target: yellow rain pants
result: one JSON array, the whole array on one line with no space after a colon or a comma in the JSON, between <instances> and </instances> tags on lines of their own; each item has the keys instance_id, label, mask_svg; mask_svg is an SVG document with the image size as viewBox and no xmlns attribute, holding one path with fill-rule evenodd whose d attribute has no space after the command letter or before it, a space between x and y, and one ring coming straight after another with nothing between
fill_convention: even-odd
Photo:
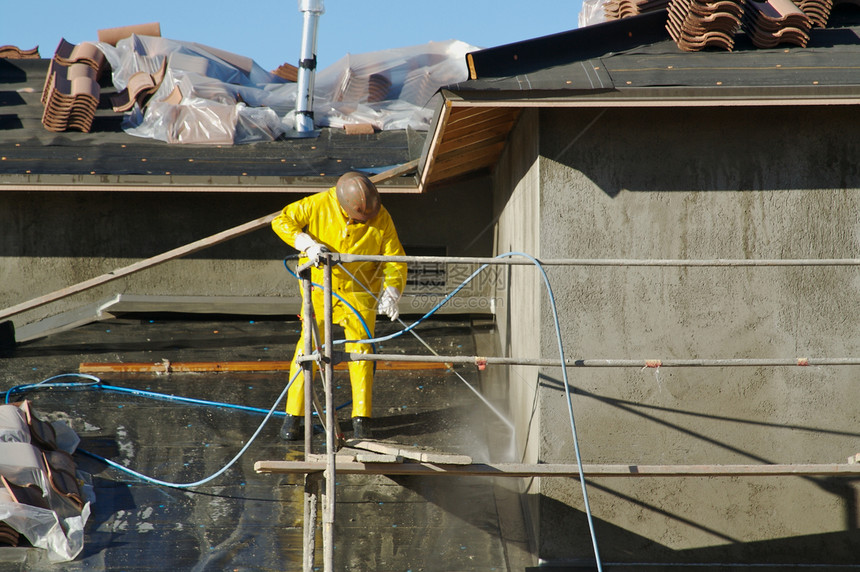
<instances>
[{"instance_id":1,"label":"yellow rain pants","mask_svg":"<svg viewBox=\"0 0 860 572\"><path fill-rule=\"evenodd\" d=\"M352 395L352 417L371 417L372 407L373 362L366 361L348 363ZM334 324L343 326L346 340L361 340L369 337L357 316L341 302L334 299L332 311ZM304 374L299 374L288 392L286 412L295 416L304 416ZM322 299L322 290L316 287L312 296L319 337L324 337L324 325L323 304L321 300L317 309L317 292ZM290 369L289 379L293 379L296 373L301 367L296 360L301 355L304 344L302 337L297 345ZM345 352L372 353L371 344L345 344L343 348ZM376 312L369 312L363 316L367 326L373 333L375 325ZM318 368L314 363L314 376Z\"/></svg>"},{"instance_id":2,"label":"yellow rain pants","mask_svg":"<svg viewBox=\"0 0 860 572\"><path fill-rule=\"evenodd\" d=\"M338 203L335 187L287 205L271 224L274 232L290 246L295 246L295 236L303 231L333 252L354 254L402 256L404 252L392 220L384 205L375 217L364 223L350 220ZM360 313L370 331L369 337L355 314L335 296L333 300L333 323L344 326L346 339L366 339L374 334L377 303L376 298L384 287L392 286L403 292L406 276L406 264L398 262L352 262L343 264L347 271L336 265L332 270L332 290ZM354 362L349 365L353 396L353 416L371 417L373 362ZM304 401L303 376L299 376L288 392L286 412L298 416L304 415ZM321 288L314 288L312 300L320 335L324 335L323 322L323 293ZM372 349L366 344L349 344L344 350L369 353ZM311 272L312 282L322 285L324 281L322 268L313 268ZM300 341L296 352L297 356L304 343Z\"/></svg>"}]
</instances>

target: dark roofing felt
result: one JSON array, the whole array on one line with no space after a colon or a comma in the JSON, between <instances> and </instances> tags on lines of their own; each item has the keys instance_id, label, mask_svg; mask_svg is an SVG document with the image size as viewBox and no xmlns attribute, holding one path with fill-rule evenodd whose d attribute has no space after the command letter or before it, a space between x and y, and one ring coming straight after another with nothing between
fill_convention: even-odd
<instances>
[{"instance_id":1,"label":"dark roofing felt","mask_svg":"<svg viewBox=\"0 0 860 572\"><path fill-rule=\"evenodd\" d=\"M472 80L449 87L453 91L470 98L477 92L488 92L490 97L502 97L502 92L529 92L538 97L542 91L571 96L613 92L622 96L626 89L641 95L639 88L669 88L683 94L686 88L707 89L707 97L718 97L732 89L745 89L749 95L761 94L769 90L786 94L819 97L860 93L860 8L852 5L836 5L827 28L815 28L810 33L810 40L806 48L784 44L772 49L756 49L744 34L737 34L734 51L711 49L694 52L683 52L670 37L665 27L666 10L658 11L622 20L612 21L567 32L483 50L468 55Z\"/></svg>"},{"instance_id":2,"label":"dark roofing felt","mask_svg":"<svg viewBox=\"0 0 860 572\"><path fill-rule=\"evenodd\" d=\"M737 36L733 52L711 49L698 52L682 52L666 32L664 10L557 34L473 52L466 57L473 79L449 87L449 93L472 101L560 99L613 101L644 100L744 99L748 100L782 98L819 102L860 96L860 7L839 3L833 10L827 29L813 28L807 48L786 45L771 49L756 49L742 33ZM341 129L321 129L320 137L231 146L176 145L131 136L121 131L121 116L110 109L112 89L107 78L91 134L72 131L52 134L42 126L40 97L49 60L0 60L0 189L23 188L39 185L121 189L123 185L215 190L220 186L228 190L268 191L329 186L343 172L354 169L378 172L421 156L427 132L388 131L367 135L348 135ZM387 183L415 186L412 177Z\"/></svg>"},{"instance_id":3,"label":"dark roofing felt","mask_svg":"<svg viewBox=\"0 0 860 572\"><path fill-rule=\"evenodd\" d=\"M0 548L0 572L66 571L300 570L302 554L302 476L255 473L255 461L302 458L304 443L287 445L276 436L283 418L272 418L245 454L221 476L188 490L159 486L116 470L80 451L93 453L154 478L174 483L192 483L209 477L233 459L264 419L264 414L145 396L153 393L268 410L287 382L284 372L214 372L204 373L100 373L103 384L126 391L86 389L87 379L65 378L59 381L83 381L79 389L32 390L14 393L14 400L28 399L43 421L64 420L82 439L74 458L79 471L91 476L95 499L85 532L83 552L72 562L51 563L43 549ZM395 477L338 475L335 526L335 570L524 570L513 564L505 547L515 537L503 527L496 494L505 494L486 478L465 477ZM54 375L77 372L81 362L207 362L287 359L299 337L300 324L296 319L268 318L260 319L129 314L112 320L90 324L17 346L12 353L0 353L0 393L18 385L38 383ZM463 382L447 370L378 370L374 385L375 432L378 438L486 460L492 446L504 446L508 435L498 420ZM453 347L452 353L475 354L475 336L487 331L466 320L431 319L415 330L433 347ZM337 414L347 438L351 436L348 373L335 373ZM385 343L385 351L415 353L426 351L413 337L403 336ZM475 366L455 366L460 375L479 388L481 376ZM316 569L322 570L322 509L317 517ZM315 451L322 452L325 436L318 432L313 440ZM388 320L377 327L380 335L395 331Z\"/></svg>"},{"instance_id":4,"label":"dark roofing felt","mask_svg":"<svg viewBox=\"0 0 860 572\"><path fill-rule=\"evenodd\" d=\"M159 185L226 185L257 190L267 187L303 186L328 186L339 174L354 169L376 172L415 159L420 151L427 133L411 131L388 131L367 135L348 135L341 129L321 129L318 137L228 146L176 145L126 134L121 128L122 115L111 110L110 98L115 92L108 77L102 79L101 101L90 134L71 130L58 133L49 132L41 125L42 107L40 99L50 60L0 60L0 184L55 184L92 185L106 184Z\"/></svg>"}]
</instances>

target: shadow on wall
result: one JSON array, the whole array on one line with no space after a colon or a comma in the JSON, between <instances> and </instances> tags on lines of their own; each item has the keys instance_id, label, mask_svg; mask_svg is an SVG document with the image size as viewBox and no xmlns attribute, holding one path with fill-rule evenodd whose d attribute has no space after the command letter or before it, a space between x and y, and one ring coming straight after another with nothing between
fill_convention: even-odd
<instances>
[{"instance_id":1,"label":"shadow on wall","mask_svg":"<svg viewBox=\"0 0 860 572\"><path fill-rule=\"evenodd\" d=\"M795 107L771 107L550 110L542 111L540 127L541 155L579 172L612 198L622 192L786 190L828 190L860 187L860 167L855 159L860 153L860 143L851 134L860 131L860 118L843 108L819 106L802 108L802 114Z\"/></svg>"},{"instance_id":2,"label":"shadow on wall","mask_svg":"<svg viewBox=\"0 0 860 572\"><path fill-rule=\"evenodd\" d=\"M26 81L27 74L20 66L6 59L0 59L0 82L5 83L21 83Z\"/></svg>"},{"instance_id":3,"label":"shadow on wall","mask_svg":"<svg viewBox=\"0 0 860 572\"><path fill-rule=\"evenodd\" d=\"M624 570L662 570L660 563L674 571L693 570L724 571L727 567L764 566L771 568L779 566L779 570L806 569L812 565L825 566L855 566L859 560L855 548L860 540L860 529L829 533L789 537L758 542L727 541L724 545L675 551L659 543L595 518L595 531L602 563L606 567L615 564L624 564ZM541 551L540 556L547 564L530 570L579 570L594 569L594 554L589 530L585 514L562 503L542 496L539 504L544 522L554 522L554 527L545 527L541 541L542 547L554 547L552 554ZM589 487L604 488L589 480ZM635 562L641 564L641 568L634 567Z\"/></svg>"},{"instance_id":4,"label":"shadow on wall","mask_svg":"<svg viewBox=\"0 0 860 572\"><path fill-rule=\"evenodd\" d=\"M652 501L664 496L648 494L648 501L614 487L613 480L587 480L588 489L608 496L633 510L662 521L668 520L725 542L726 546L677 551L605 522L597 526L598 542L607 546L600 551L604 559L621 562L708 562L737 563L838 564L858 563L858 557L852 543L858 541L858 501L856 487L857 479L853 477L824 477L796 476L839 498L833 500L833 506L844 506L844 531L752 542L748 542L715 529L694 516L685 515L683 509L671 510ZM687 426L667 421L668 417L682 415L697 421L694 426L705 426L708 419L754 428L773 428L854 437L860 437L860 433L851 434L814 427L700 413L694 411L650 405L606 396L575 388L574 394L614 408L618 414L636 416L668 429L685 438L691 438L705 446L720 448L732 455L740 455L753 464L772 464L773 461L744 450L733 443L723 442ZM567 551L540 556L551 559L581 558L590 553L591 546L581 546L580 536L590 537L585 517L580 511L554 499L541 497L541 521L554 523L551 527L545 527L540 543L547 551ZM541 386L545 389L563 391L561 380L541 375ZM569 536L578 540L573 543L558 531L568 531L568 526L576 531Z\"/></svg>"},{"instance_id":5,"label":"shadow on wall","mask_svg":"<svg viewBox=\"0 0 860 572\"><path fill-rule=\"evenodd\" d=\"M197 193L112 193L108 192L54 193L21 192L4 194L0 210L0 256L45 258L54 257L149 258L281 210L286 205L305 196L297 193L221 193L214 196ZM489 181L484 178L444 188L424 195L386 195L384 201L395 221L402 243L419 246L446 246L450 255L485 255L492 251L492 243ZM266 226L183 258L189 259L266 260L277 262L295 252Z\"/></svg>"},{"instance_id":6,"label":"shadow on wall","mask_svg":"<svg viewBox=\"0 0 860 572\"><path fill-rule=\"evenodd\" d=\"M661 416L680 415L700 420L716 420L741 426L811 432L817 435L847 436L860 439L860 432L850 433L808 426L760 421L753 419L713 415L687 410L652 405L609 397L573 387L572 392L577 395L589 398L614 408L618 413L642 418L654 424L670 429L678 435L694 439L702 444L719 448L733 455L739 455L747 459L753 464L773 464L777 462L744 450L732 443L722 442L707 435L676 423L671 422ZM845 528L851 530L860 528L860 518L857 492L854 484L858 479L849 476L828 478L805 476L797 477L817 486L827 493L841 497L841 502L846 508L844 519ZM540 376L541 387L563 391L562 381L542 374Z\"/></svg>"},{"instance_id":7,"label":"shadow on wall","mask_svg":"<svg viewBox=\"0 0 860 572\"><path fill-rule=\"evenodd\" d=\"M64 257L148 258L185 245L281 209L287 201L295 200L301 195L281 196L273 194L220 194L214 198L196 193L116 193L104 192L60 193L19 192L4 194L0 211L0 227L5 231L0 237L0 256L45 258ZM185 257L189 259L265 259L276 261L295 251L283 242L269 229L264 228Z\"/></svg>"}]
</instances>

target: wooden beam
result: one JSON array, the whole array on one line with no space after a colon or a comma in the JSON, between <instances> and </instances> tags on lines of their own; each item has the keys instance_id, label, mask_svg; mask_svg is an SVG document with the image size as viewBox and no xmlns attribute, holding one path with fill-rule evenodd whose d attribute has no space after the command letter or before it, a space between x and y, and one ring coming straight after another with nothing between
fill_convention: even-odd
<instances>
[{"instance_id":1,"label":"wooden beam","mask_svg":"<svg viewBox=\"0 0 860 572\"><path fill-rule=\"evenodd\" d=\"M763 476L846 476L857 477L860 473L860 464L785 464L763 465L601 465L583 465L583 472L586 478L609 477L728 477ZM466 476L521 477L579 477L578 465L570 464L478 464L464 465L429 463L365 463L348 461L337 463L337 474ZM323 462L281 461L257 461L254 466L256 473L277 473L308 474L324 471L327 465Z\"/></svg>"},{"instance_id":2,"label":"wooden beam","mask_svg":"<svg viewBox=\"0 0 860 572\"><path fill-rule=\"evenodd\" d=\"M10 307L0 311L0 320L44 305L81 292L171 260L183 257L238 237L267 226L281 211L270 214L144 260L112 271L102 275ZM415 169L419 163L417 159L372 176L369 179L375 183L400 176Z\"/></svg>"},{"instance_id":3,"label":"wooden beam","mask_svg":"<svg viewBox=\"0 0 860 572\"><path fill-rule=\"evenodd\" d=\"M492 121L507 115L518 113L518 109L495 107L457 107L452 109L451 116L448 123L448 127L460 128L464 126L478 122Z\"/></svg>"},{"instance_id":4,"label":"wooden beam","mask_svg":"<svg viewBox=\"0 0 860 572\"><path fill-rule=\"evenodd\" d=\"M461 148L480 143L489 139L493 139L498 138L507 139L512 125L504 125L496 125L492 127L478 131L467 133L458 137L446 137L440 144L440 154L444 153L454 148Z\"/></svg>"},{"instance_id":5,"label":"wooden beam","mask_svg":"<svg viewBox=\"0 0 860 572\"><path fill-rule=\"evenodd\" d=\"M505 146L505 141L504 140L484 146L477 146L441 154L437 158L437 163L442 164L444 168L449 168L454 165L470 165L474 163L482 166L486 166L488 161L494 162L502 152Z\"/></svg>"},{"instance_id":6,"label":"wooden beam","mask_svg":"<svg viewBox=\"0 0 860 572\"><path fill-rule=\"evenodd\" d=\"M171 362L166 360L161 362L128 362L124 363L114 362L84 362L79 364L79 373L175 373L198 372L257 372L290 371L290 361L242 361L220 362ZM377 361L376 369L383 371L424 370L447 370L452 364L437 362L405 362ZM345 371L348 365L346 362L335 365L335 371Z\"/></svg>"},{"instance_id":7,"label":"wooden beam","mask_svg":"<svg viewBox=\"0 0 860 572\"><path fill-rule=\"evenodd\" d=\"M458 465L469 465L473 463L470 456L435 451L413 446L375 440L361 440L353 439L346 442L347 447L358 449L362 449L376 453L426 463Z\"/></svg>"},{"instance_id":8,"label":"wooden beam","mask_svg":"<svg viewBox=\"0 0 860 572\"><path fill-rule=\"evenodd\" d=\"M420 165L419 180L419 191L423 193L431 181L428 178L434 167L439 143L443 133L445 132L447 122L450 116L451 109L450 102L445 101L442 106L440 111L440 115L435 125L432 133L428 133L430 144L427 153L425 154L426 160L424 164Z\"/></svg>"},{"instance_id":9,"label":"wooden beam","mask_svg":"<svg viewBox=\"0 0 860 572\"><path fill-rule=\"evenodd\" d=\"M435 180L439 180L492 166L497 160L503 146L501 145L496 149L487 149L477 153L463 153L460 157L456 154L449 154L446 159L438 161L433 175Z\"/></svg>"},{"instance_id":10,"label":"wooden beam","mask_svg":"<svg viewBox=\"0 0 860 572\"><path fill-rule=\"evenodd\" d=\"M516 122L516 116L512 116L490 117L470 124L468 123L458 126L449 126L443 137L443 141L447 141L451 139L461 137L477 131L481 131L494 128L500 126L506 126L511 129Z\"/></svg>"}]
</instances>

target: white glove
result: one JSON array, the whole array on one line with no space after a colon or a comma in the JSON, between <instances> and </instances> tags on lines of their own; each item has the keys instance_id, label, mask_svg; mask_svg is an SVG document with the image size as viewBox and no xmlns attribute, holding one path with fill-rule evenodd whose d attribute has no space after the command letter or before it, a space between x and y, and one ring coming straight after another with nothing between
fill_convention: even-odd
<instances>
[{"instance_id":1,"label":"white glove","mask_svg":"<svg viewBox=\"0 0 860 572\"><path fill-rule=\"evenodd\" d=\"M300 233L296 235L294 243L296 249L305 253L305 254L314 266L318 266L320 262L320 254L323 252L328 252L328 248L325 246L317 242L309 235L305 233Z\"/></svg>"},{"instance_id":2,"label":"white glove","mask_svg":"<svg viewBox=\"0 0 860 572\"><path fill-rule=\"evenodd\" d=\"M398 303L401 296L400 292L396 287L388 286L384 290L379 300L379 312L387 315L392 322L397 319L399 315Z\"/></svg>"}]
</instances>

